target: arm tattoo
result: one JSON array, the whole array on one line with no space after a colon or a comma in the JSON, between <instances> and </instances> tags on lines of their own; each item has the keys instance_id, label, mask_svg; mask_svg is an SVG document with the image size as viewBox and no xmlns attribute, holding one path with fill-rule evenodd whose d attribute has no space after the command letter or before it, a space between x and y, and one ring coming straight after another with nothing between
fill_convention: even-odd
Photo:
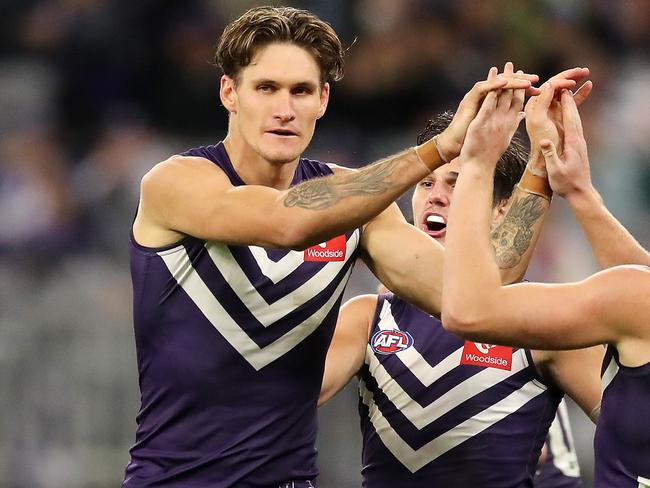
<instances>
[{"instance_id":1,"label":"arm tattoo","mask_svg":"<svg viewBox=\"0 0 650 488\"><path fill-rule=\"evenodd\" d=\"M290 189L283 203L287 207L297 206L308 209L317 210L328 208L336 204L343 199L349 197L381 194L392 186L391 177L398 163L398 156L365 167L356 172L335 175L308 180Z\"/></svg>"},{"instance_id":2,"label":"arm tattoo","mask_svg":"<svg viewBox=\"0 0 650 488\"><path fill-rule=\"evenodd\" d=\"M546 200L536 194L528 194L524 197L517 198L513 203L503 221L491 234L491 241L495 251L497 264L502 269L513 268L518 264L529 247L534 234L533 226L545 212L544 204Z\"/></svg>"}]
</instances>

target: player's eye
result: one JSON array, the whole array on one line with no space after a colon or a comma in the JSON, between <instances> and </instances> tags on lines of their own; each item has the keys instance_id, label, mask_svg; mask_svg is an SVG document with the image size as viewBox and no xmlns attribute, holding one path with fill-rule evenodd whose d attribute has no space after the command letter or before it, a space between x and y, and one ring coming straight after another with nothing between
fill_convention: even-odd
<instances>
[{"instance_id":1,"label":"player's eye","mask_svg":"<svg viewBox=\"0 0 650 488\"><path fill-rule=\"evenodd\" d=\"M310 88L306 87L297 87L293 89L292 92L295 95L308 95L312 93L312 91Z\"/></svg>"}]
</instances>

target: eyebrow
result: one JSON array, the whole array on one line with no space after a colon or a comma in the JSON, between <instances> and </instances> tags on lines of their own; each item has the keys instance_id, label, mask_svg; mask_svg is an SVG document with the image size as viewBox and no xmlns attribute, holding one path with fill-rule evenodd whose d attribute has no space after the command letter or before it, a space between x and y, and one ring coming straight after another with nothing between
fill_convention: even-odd
<instances>
[{"instance_id":1,"label":"eyebrow","mask_svg":"<svg viewBox=\"0 0 650 488\"><path fill-rule=\"evenodd\" d=\"M314 90L318 88L318 84L310 81L301 81L291 85L291 89L300 88L306 88ZM263 85L261 84L276 86L280 86L278 85L282 84L275 80L271 79L263 78L258 79L253 79L252 82L255 85Z\"/></svg>"},{"instance_id":2,"label":"eyebrow","mask_svg":"<svg viewBox=\"0 0 650 488\"><path fill-rule=\"evenodd\" d=\"M300 82L293 85L292 88L302 88L306 89L315 90L318 88L318 85L312 82L306 81L302 81L304 82Z\"/></svg>"}]
</instances>

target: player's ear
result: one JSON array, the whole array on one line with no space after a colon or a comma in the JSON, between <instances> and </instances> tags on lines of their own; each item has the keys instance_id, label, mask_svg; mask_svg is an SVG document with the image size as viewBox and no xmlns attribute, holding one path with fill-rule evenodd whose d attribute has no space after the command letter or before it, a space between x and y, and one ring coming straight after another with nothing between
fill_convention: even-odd
<instances>
[{"instance_id":1,"label":"player's ear","mask_svg":"<svg viewBox=\"0 0 650 488\"><path fill-rule=\"evenodd\" d=\"M222 75L220 82L220 98L223 105L230 113L236 113L238 108L238 99L236 89L236 80L226 75Z\"/></svg>"},{"instance_id":2,"label":"player's ear","mask_svg":"<svg viewBox=\"0 0 650 488\"><path fill-rule=\"evenodd\" d=\"M319 110L317 114L317 118L320 119L325 113L328 103L329 99L330 87L329 83L325 82L321 88L320 93L320 106Z\"/></svg>"},{"instance_id":3,"label":"player's ear","mask_svg":"<svg viewBox=\"0 0 650 488\"><path fill-rule=\"evenodd\" d=\"M502 223L508 210L510 206L511 200L510 198L504 198L493 208L492 221L492 228L496 227Z\"/></svg>"}]
</instances>

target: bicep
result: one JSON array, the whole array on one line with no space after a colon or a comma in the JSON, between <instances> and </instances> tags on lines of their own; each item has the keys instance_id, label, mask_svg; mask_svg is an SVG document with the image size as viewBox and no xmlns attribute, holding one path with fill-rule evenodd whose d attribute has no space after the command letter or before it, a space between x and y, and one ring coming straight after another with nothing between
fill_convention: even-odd
<instances>
[{"instance_id":1,"label":"bicep","mask_svg":"<svg viewBox=\"0 0 650 488\"><path fill-rule=\"evenodd\" d=\"M378 297L374 295L363 295L354 298L345 303L340 310L333 338L327 353L324 374L319 401L319 405L323 404L340 391L359 370L363 364L368 340L369 328L373 319Z\"/></svg>"},{"instance_id":2,"label":"bicep","mask_svg":"<svg viewBox=\"0 0 650 488\"><path fill-rule=\"evenodd\" d=\"M362 242L364 252L363 259L378 279L392 291L418 307L430 313L438 314L440 310L442 283L442 267L444 251L439 243L415 227L407 223L396 204L394 204L365 226Z\"/></svg>"}]
</instances>

